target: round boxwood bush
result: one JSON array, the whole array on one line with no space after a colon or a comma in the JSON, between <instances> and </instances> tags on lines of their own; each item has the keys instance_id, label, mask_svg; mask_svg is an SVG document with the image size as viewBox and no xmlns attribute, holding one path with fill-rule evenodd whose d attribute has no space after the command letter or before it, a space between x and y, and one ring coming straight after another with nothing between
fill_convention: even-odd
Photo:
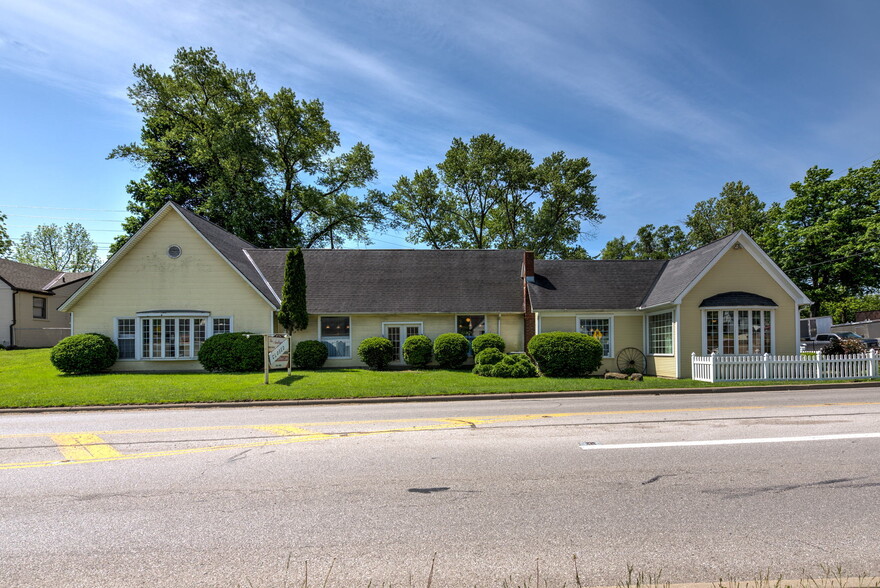
<instances>
[{"instance_id":1,"label":"round boxwood bush","mask_svg":"<svg viewBox=\"0 0 880 588\"><path fill-rule=\"evenodd\" d=\"M431 361L433 346L431 341L427 336L421 335L414 335L406 338L403 345L403 358L406 363L418 367L424 367Z\"/></svg>"},{"instance_id":2,"label":"round boxwood bush","mask_svg":"<svg viewBox=\"0 0 880 588\"><path fill-rule=\"evenodd\" d=\"M434 342L434 355L436 360L441 367L448 368L456 368L464 364L467 359L468 353L468 341L463 335L456 333L446 333L437 337Z\"/></svg>"},{"instance_id":3,"label":"round boxwood bush","mask_svg":"<svg viewBox=\"0 0 880 588\"><path fill-rule=\"evenodd\" d=\"M475 354L475 364L480 365L491 365L496 364L505 358L505 354L496 348L492 347L489 347Z\"/></svg>"},{"instance_id":4,"label":"round boxwood bush","mask_svg":"<svg viewBox=\"0 0 880 588\"><path fill-rule=\"evenodd\" d=\"M328 357L328 349L322 342L315 340L305 340L298 343L295 348L291 358L293 365L300 369L312 370L321 368L324 364Z\"/></svg>"},{"instance_id":5,"label":"round boxwood bush","mask_svg":"<svg viewBox=\"0 0 880 588\"><path fill-rule=\"evenodd\" d=\"M393 345L391 341L383 337L372 337L364 340L358 347L358 355L361 361L365 363L370 368L379 370L385 368L391 360L393 355Z\"/></svg>"},{"instance_id":6,"label":"round boxwood bush","mask_svg":"<svg viewBox=\"0 0 880 588\"><path fill-rule=\"evenodd\" d=\"M486 349L493 348L503 352L505 351L505 343L503 339L500 335L492 333L486 333L475 338L472 342L472 349L475 356Z\"/></svg>"},{"instance_id":7,"label":"round boxwood bush","mask_svg":"<svg viewBox=\"0 0 880 588\"><path fill-rule=\"evenodd\" d=\"M494 364L476 364L472 370L472 373L477 375L491 377Z\"/></svg>"},{"instance_id":8,"label":"round boxwood bush","mask_svg":"<svg viewBox=\"0 0 880 588\"><path fill-rule=\"evenodd\" d=\"M92 333L69 336L63 339L53 347L50 353L50 361L59 371L69 374L86 374L97 373L109 369L115 362L118 357L118 347L110 338L104 335Z\"/></svg>"},{"instance_id":9,"label":"round boxwood bush","mask_svg":"<svg viewBox=\"0 0 880 588\"><path fill-rule=\"evenodd\" d=\"M259 336L247 337L248 333L238 332L213 335L203 342L198 353L198 358L203 367L209 372L248 372L262 370L264 366L264 356L263 337Z\"/></svg>"},{"instance_id":10,"label":"round boxwood bush","mask_svg":"<svg viewBox=\"0 0 880 588\"><path fill-rule=\"evenodd\" d=\"M572 332L547 332L535 336L528 342L528 352L535 361L539 370L543 375L551 377L583 377L599 369L602 359L602 345L598 340L585 334Z\"/></svg>"},{"instance_id":11,"label":"round boxwood bush","mask_svg":"<svg viewBox=\"0 0 880 588\"><path fill-rule=\"evenodd\" d=\"M537 376L537 370L529 358L524 354L519 356L505 356L503 360L493 365L491 374L493 377L510 378L520 378L533 377Z\"/></svg>"}]
</instances>

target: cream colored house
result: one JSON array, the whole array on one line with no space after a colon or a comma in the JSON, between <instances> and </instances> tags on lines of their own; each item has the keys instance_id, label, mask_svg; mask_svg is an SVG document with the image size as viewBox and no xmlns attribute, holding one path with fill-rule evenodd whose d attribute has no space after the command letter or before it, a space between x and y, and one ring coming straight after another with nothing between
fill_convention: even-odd
<instances>
[{"instance_id":1,"label":"cream colored house","mask_svg":"<svg viewBox=\"0 0 880 588\"><path fill-rule=\"evenodd\" d=\"M484 250L304 250L310 327L293 340L321 340L329 350L328 367L360 366L355 349L367 337L384 336L396 343L394 363L402 365L401 345L408 335L423 334L433 339L442 333L459 332L471 338L486 332L501 334L509 351L523 351L532 334L556 330L579 331L599 336L607 355L602 369L615 370L620 352L636 350L646 356L647 372L670 377L689 377L691 352L746 353L796 353L798 306L809 301L745 233L741 232L670 261L566 261L534 260L531 252ZM176 204L168 203L61 308L72 313L74 333L97 332L111 336L121 348L116 370L201 370L196 358L200 343L213 334L232 331L281 332L276 319L287 250L256 248Z\"/></svg>"},{"instance_id":2,"label":"cream colored house","mask_svg":"<svg viewBox=\"0 0 880 588\"><path fill-rule=\"evenodd\" d=\"M82 285L92 272L77 273L60 272L0 258L0 345L7 347L36 348L53 346L60 340L70 334L70 315L57 308Z\"/></svg>"}]
</instances>

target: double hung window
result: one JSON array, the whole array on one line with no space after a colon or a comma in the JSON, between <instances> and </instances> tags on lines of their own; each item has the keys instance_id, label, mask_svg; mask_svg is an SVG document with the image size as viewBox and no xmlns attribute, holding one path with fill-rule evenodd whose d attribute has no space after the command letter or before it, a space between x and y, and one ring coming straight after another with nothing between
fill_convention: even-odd
<instances>
[{"instance_id":1,"label":"double hung window","mask_svg":"<svg viewBox=\"0 0 880 588\"><path fill-rule=\"evenodd\" d=\"M578 332L595 337L602 345L603 349L603 357L612 357L613 351L613 320L609 317L578 317Z\"/></svg>"}]
</instances>

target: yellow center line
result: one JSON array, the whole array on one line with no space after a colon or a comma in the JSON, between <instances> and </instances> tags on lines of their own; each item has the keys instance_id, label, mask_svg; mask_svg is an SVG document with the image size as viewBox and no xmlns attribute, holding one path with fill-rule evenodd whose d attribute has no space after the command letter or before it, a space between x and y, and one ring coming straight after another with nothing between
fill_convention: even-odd
<instances>
[{"instance_id":1,"label":"yellow center line","mask_svg":"<svg viewBox=\"0 0 880 588\"><path fill-rule=\"evenodd\" d=\"M742 411L766 409L766 406L737 406L733 407L710 407L552 413L541 413L521 415L501 415L474 417L450 417L366 420L360 421L336 421L289 424L211 426L121 430L75 433L42 434L36 433L0 435L0 438L49 437L57 444L66 461L41 461L0 464L0 469L10 469L111 461L180 455L222 450L246 448L371 435L450 429L482 425L544 419L616 415L691 413ZM165 451L127 454L122 454L105 441L99 434L136 434L211 431L221 430L257 430L271 433L279 438ZM382 424L402 424L414 422L426 422L434 424L341 433L322 433L305 427ZM869 406L880 405L880 401L855 403L824 403L781 406L777 408L799 408Z\"/></svg>"},{"instance_id":2,"label":"yellow center line","mask_svg":"<svg viewBox=\"0 0 880 588\"><path fill-rule=\"evenodd\" d=\"M117 458L123 455L97 435L88 433L80 433L78 434L59 434L51 435L51 439L57 444L59 449L66 460L75 461L90 461L96 459Z\"/></svg>"}]
</instances>

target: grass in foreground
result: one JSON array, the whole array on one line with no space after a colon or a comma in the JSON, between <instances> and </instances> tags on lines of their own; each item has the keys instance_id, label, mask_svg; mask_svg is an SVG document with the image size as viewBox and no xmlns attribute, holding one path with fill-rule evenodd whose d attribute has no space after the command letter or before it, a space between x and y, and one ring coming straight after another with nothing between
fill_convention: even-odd
<instances>
[{"instance_id":1,"label":"grass in foreground","mask_svg":"<svg viewBox=\"0 0 880 588\"><path fill-rule=\"evenodd\" d=\"M263 373L233 374L186 373L165 374L151 373L113 373L78 376L63 375L50 364L49 349L0 351L0 404L1 408L165 403L380 397L519 393L526 392L718 387L735 383L709 384L692 380L675 380L647 377L641 382L606 380L600 377L578 378L547 378L505 379L476 376L465 370L374 371L362 369L327 369L315 371L296 371L289 377L283 372L270 372L270 385L263 385Z\"/></svg>"}]
</instances>

